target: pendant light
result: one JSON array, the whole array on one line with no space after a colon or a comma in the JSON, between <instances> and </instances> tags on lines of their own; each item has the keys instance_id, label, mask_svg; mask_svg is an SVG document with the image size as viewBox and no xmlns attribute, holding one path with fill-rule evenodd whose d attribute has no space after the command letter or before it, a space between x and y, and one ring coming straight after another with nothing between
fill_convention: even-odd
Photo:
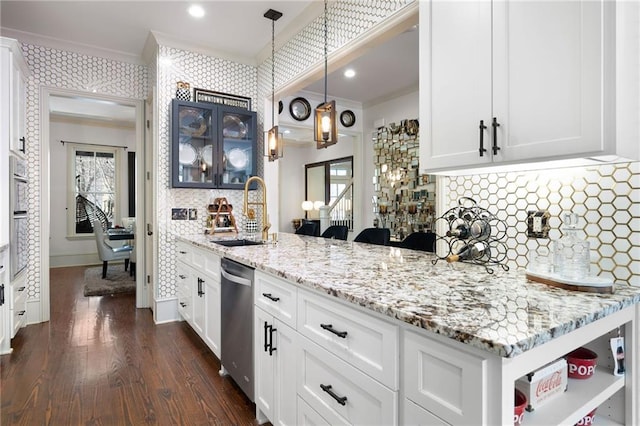
<instances>
[{"instance_id":1,"label":"pendant light","mask_svg":"<svg viewBox=\"0 0 640 426\"><path fill-rule=\"evenodd\" d=\"M283 142L282 135L279 131L278 127L275 123L275 21L282 17L282 13L272 9L269 9L264 15L264 17L272 21L272 67L271 72L272 94L272 128L266 132L264 145L265 147L265 155L270 162L277 160L283 156Z\"/></svg>"},{"instance_id":2,"label":"pendant light","mask_svg":"<svg viewBox=\"0 0 640 426\"><path fill-rule=\"evenodd\" d=\"M324 103L318 106L315 111L314 130L317 149L326 148L337 143L337 127L335 101L327 102L327 64L328 58L327 23L327 0L324 3Z\"/></svg>"}]
</instances>

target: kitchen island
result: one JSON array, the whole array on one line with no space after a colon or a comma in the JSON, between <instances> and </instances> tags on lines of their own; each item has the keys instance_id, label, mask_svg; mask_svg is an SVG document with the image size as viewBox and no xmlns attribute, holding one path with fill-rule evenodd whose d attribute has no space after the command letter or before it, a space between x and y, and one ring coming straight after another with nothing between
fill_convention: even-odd
<instances>
[{"instance_id":1,"label":"kitchen island","mask_svg":"<svg viewBox=\"0 0 640 426\"><path fill-rule=\"evenodd\" d=\"M338 404L321 402L314 406L312 393L305 396L306 389L303 365L313 365L313 359L304 355L315 350L314 332L309 331L304 319L314 317L307 310L324 306L337 312L330 331L329 351L347 362L343 369L354 366L357 373L365 372L364 381L372 378L393 394L389 403L379 403L382 411L393 411L387 419L395 423L472 424L508 424L513 422L513 390L515 380L585 344L600 345L601 365L606 365L607 354L602 343L610 333L622 332L626 339L628 369L625 376L617 378L603 368L595 378L579 384L579 392L570 390L546 406L525 416L525 424L556 424L575 423L589 411L614 395L624 408L619 423L633 424L638 421L637 407L632 403L638 399L635 367L637 363L636 344L640 289L618 284L613 295L572 292L526 281L523 270L506 272L497 267L491 275L478 265L435 263L433 254L394 248L280 233L278 243L259 246L225 247L211 242L211 236L201 235L177 237L179 241L207 250L213 256L226 257L255 268L257 272L256 295L259 290L260 276L277 281L277 289L289 286L297 292L297 312L286 326L299 333L294 347L302 347L297 358L298 420L305 421L300 412L310 408L314 414L325 409L321 417L329 423L358 420L338 413L342 404L334 391L326 391ZM337 335L335 322L352 315L368 315L361 323L378 320L383 352L379 368L372 367L377 362L349 351L348 339ZM257 390L256 403L259 411L261 406ZM386 338L384 329L387 325L391 327Z\"/></svg>"}]
</instances>

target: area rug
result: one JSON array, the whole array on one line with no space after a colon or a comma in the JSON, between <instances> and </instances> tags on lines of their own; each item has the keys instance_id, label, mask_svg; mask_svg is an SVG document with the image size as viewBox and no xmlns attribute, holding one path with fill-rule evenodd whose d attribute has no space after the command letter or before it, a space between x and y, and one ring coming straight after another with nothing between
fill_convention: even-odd
<instances>
[{"instance_id":1,"label":"area rug","mask_svg":"<svg viewBox=\"0 0 640 426\"><path fill-rule=\"evenodd\" d=\"M100 296L116 294L135 293L136 287L136 283L132 276L130 276L128 271L124 271L124 264L117 264L108 268L106 278L102 280L102 266L96 267L91 267L86 269L84 275L84 296Z\"/></svg>"}]
</instances>

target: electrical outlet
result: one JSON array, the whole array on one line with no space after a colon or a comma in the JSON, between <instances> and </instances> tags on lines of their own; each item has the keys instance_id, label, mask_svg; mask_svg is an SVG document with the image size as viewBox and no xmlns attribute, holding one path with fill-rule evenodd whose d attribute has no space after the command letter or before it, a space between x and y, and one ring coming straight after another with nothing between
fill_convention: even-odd
<instances>
[{"instance_id":1,"label":"electrical outlet","mask_svg":"<svg viewBox=\"0 0 640 426\"><path fill-rule=\"evenodd\" d=\"M549 229L550 229L549 222L550 215L548 211L527 211L527 236L530 238L543 238L548 239Z\"/></svg>"}]
</instances>

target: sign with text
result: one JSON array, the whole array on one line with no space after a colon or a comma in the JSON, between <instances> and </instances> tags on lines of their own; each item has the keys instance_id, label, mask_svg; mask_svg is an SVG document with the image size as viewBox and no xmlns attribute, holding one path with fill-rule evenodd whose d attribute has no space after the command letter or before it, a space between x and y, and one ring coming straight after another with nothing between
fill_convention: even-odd
<instances>
[{"instance_id":1,"label":"sign with text","mask_svg":"<svg viewBox=\"0 0 640 426\"><path fill-rule=\"evenodd\" d=\"M236 107L242 108L247 110L251 110L251 98L247 97L202 89L194 88L194 94L195 102L204 102Z\"/></svg>"}]
</instances>

